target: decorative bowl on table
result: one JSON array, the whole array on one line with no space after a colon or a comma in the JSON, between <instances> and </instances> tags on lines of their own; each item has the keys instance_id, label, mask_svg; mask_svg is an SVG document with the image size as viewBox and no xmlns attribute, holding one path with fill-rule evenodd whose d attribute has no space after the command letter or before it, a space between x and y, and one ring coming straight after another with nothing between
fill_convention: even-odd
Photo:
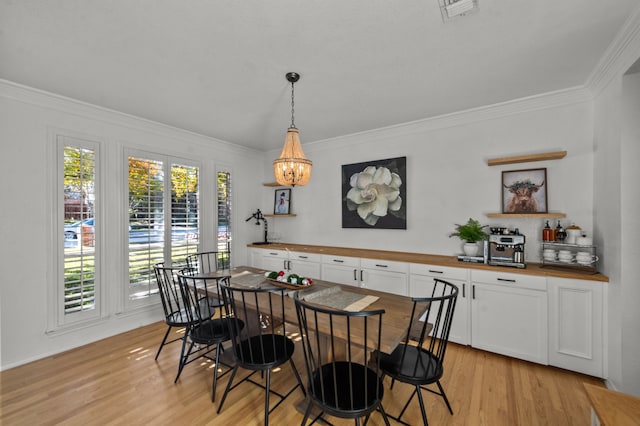
<instances>
[{"instance_id":1,"label":"decorative bowl on table","mask_svg":"<svg viewBox=\"0 0 640 426\"><path fill-rule=\"evenodd\" d=\"M286 275L283 270L278 272L274 271L266 272L265 275L266 280L276 286L285 288L290 289L300 289L307 288L313 285L313 279L306 277L302 277L296 274L292 274Z\"/></svg>"}]
</instances>

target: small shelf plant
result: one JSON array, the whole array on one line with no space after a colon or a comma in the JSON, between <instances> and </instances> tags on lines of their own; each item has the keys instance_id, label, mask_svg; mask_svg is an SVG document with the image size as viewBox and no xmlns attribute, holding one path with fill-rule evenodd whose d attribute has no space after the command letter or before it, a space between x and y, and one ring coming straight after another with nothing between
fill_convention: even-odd
<instances>
[{"instance_id":1,"label":"small shelf plant","mask_svg":"<svg viewBox=\"0 0 640 426\"><path fill-rule=\"evenodd\" d=\"M488 239L488 234L483 230L487 225L481 225L479 221L470 218L465 224L456 224L455 232L451 233L448 237L457 237L465 242L463 249L467 256L476 256L479 249L478 242Z\"/></svg>"}]
</instances>

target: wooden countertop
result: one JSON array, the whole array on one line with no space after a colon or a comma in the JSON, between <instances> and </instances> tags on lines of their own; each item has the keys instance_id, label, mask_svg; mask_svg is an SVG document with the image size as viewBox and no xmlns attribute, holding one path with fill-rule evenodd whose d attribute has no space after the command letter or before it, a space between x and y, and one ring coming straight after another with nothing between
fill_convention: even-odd
<instances>
[{"instance_id":1,"label":"wooden countertop","mask_svg":"<svg viewBox=\"0 0 640 426\"><path fill-rule=\"evenodd\" d=\"M593 408L602 426L631 426L640 424L640 398L619 392L585 383L584 387Z\"/></svg>"},{"instance_id":2,"label":"wooden countertop","mask_svg":"<svg viewBox=\"0 0 640 426\"><path fill-rule=\"evenodd\" d=\"M609 282L608 277L599 273L594 274L586 272L558 269L546 267L539 263L527 263L527 267L523 269L517 268L496 266L458 261L456 256L449 256L406 252L325 246L283 243L273 243L268 245L252 244L247 245L251 248L282 250L341 256L356 257L404 262L436 265L463 268L488 270L522 274L586 280L604 282Z\"/></svg>"}]
</instances>

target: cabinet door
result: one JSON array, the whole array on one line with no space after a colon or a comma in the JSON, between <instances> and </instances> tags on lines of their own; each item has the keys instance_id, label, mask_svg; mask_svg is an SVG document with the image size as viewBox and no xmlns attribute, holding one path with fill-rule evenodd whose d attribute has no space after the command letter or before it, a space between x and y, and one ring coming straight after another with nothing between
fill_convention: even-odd
<instances>
[{"instance_id":1,"label":"cabinet door","mask_svg":"<svg viewBox=\"0 0 640 426\"><path fill-rule=\"evenodd\" d=\"M364 269L363 267L362 272L363 286L368 289L396 294L406 296L408 295L408 279L406 273L383 270Z\"/></svg>"},{"instance_id":2,"label":"cabinet door","mask_svg":"<svg viewBox=\"0 0 640 426\"><path fill-rule=\"evenodd\" d=\"M262 254L263 250L260 249L250 248L248 250L248 257L250 266L257 268L263 268L262 263Z\"/></svg>"},{"instance_id":3,"label":"cabinet door","mask_svg":"<svg viewBox=\"0 0 640 426\"><path fill-rule=\"evenodd\" d=\"M469 334L469 304L468 283L465 281L450 279L446 279L446 277L437 277L458 286L458 295L454 312L450 333L449 340L461 344L467 345L470 343ZM410 274L410 297L426 297L431 296L434 282L434 277L424 275ZM435 314L436 310L431 313Z\"/></svg>"},{"instance_id":4,"label":"cabinet door","mask_svg":"<svg viewBox=\"0 0 640 426\"><path fill-rule=\"evenodd\" d=\"M322 280L343 284L355 286L360 286L359 273L359 269L355 267L323 263L321 266L321 272Z\"/></svg>"},{"instance_id":5,"label":"cabinet door","mask_svg":"<svg viewBox=\"0 0 640 426\"><path fill-rule=\"evenodd\" d=\"M571 279L548 278L549 292L548 296L549 306L549 361L551 365L603 378L603 308L604 304L603 295L603 283Z\"/></svg>"},{"instance_id":6,"label":"cabinet door","mask_svg":"<svg viewBox=\"0 0 640 426\"><path fill-rule=\"evenodd\" d=\"M360 259L355 257L326 255L322 255L321 276L322 280L343 284L356 286L360 286Z\"/></svg>"},{"instance_id":7,"label":"cabinet door","mask_svg":"<svg viewBox=\"0 0 640 426\"><path fill-rule=\"evenodd\" d=\"M360 260L362 285L366 288L405 296L409 295L408 288L408 273L409 267L407 263L402 262L362 258Z\"/></svg>"},{"instance_id":8,"label":"cabinet door","mask_svg":"<svg viewBox=\"0 0 640 426\"><path fill-rule=\"evenodd\" d=\"M261 262L262 260L262 268L269 271L286 271L288 266L288 252L281 250L262 250L263 252Z\"/></svg>"},{"instance_id":9,"label":"cabinet door","mask_svg":"<svg viewBox=\"0 0 640 426\"><path fill-rule=\"evenodd\" d=\"M304 277L316 278L316 279L320 278L320 267L321 255L310 253L289 252L289 269L291 273L295 273Z\"/></svg>"},{"instance_id":10,"label":"cabinet door","mask_svg":"<svg viewBox=\"0 0 640 426\"><path fill-rule=\"evenodd\" d=\"M530 290L521 288L472 282L471 295L471 338L472 346L482 349L530 361L546 364L548 360L547 305L547 295L545 291Z\"/></svg>"}]
</instances>

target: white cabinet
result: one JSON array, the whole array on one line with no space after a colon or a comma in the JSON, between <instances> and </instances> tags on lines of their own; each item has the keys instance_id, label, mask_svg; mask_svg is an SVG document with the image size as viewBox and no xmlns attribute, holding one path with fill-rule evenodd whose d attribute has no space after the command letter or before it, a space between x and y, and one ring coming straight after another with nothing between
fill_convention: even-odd
<instances>
[{"instance_id":1,"label":"white cabinet","mask_svg":"<svg viewBox=\"0 0 640 426\"><path fill-rule=\"evenodd\" d=\"M271 271L285 271L288 273L295 273L301 276L315 278L320 278L320 269L321 255L312 253L298 252L292 252L285 250L263 249L258 249L252 248L250 251L251 266Z\"/></svg>"},{"instance_id":2,"label":"white cabinet","mask_svg":"<svg viewBox=\"0 0 640 426\"><path fill-rule=\"evenodd\" d=\"M249 249L249 259L252 266L268 270L280 270L333 282L415 297L430 296L434 278L440 278L457 286L459 290L450 336L450 341L526 360L550 365L599 377L605 377L604 348L606 343L604 321L606 314L606 282L550 277L498 270L470 267L464 264L459 267L400 262L357 257L278 250L266 246Z\"/></svg>"},{"instance_id":3,"label":"white cabinet","mask_svg":"<svg viewBox=\"0 0 640 426\"><path fill-rule=\"evenodd\" d=\"M263 251L262 249L252 248L248 248L248 256L249 265L256 268L262 268L262 257Z\"/></svg>"},{"instance_id":4,"label":"white cabinet","mask_svg":"<svg viewBox=\"0 0 640 426\"><path fill-rule=\"evenodd\" d=\"M471 275L471 343L473 347L543 364L548 364L548 326L546 280L544 277L479 270L472 270Z\"/></svg>"},{"instance_id":5,"label":"white cabinet","mask_svg":"<svg viewBox=\"0 0 640 426\"><path fill-rule=\"evenodd\" d=\"M450 332L449 340L457 343L466 345L470 344L470 335L469 313L470 307L469 282L469 270L464 268L447 267L423 264L410 264L409 269L410 273L409 282L410 289L409 294L412 297L425 297L430 296L433 289L434 282L434 278L438 278L458 286L458 295L454 312L452 325Z\"/></svg>"},{"instance_id":6,"label":"white cabinet","mask_svg":"<svg viewBox=\"0 0 640 426\"><path fill-rule=\"evenodd\" d=\"M397 294L402 295L408 295L408 264L404 262L399 262L344 256L322 255L321 276L323 280Z\"/></svg>"},{"instance_id":7,"label":"white cabinet","mask_svg":"<svg viewBox=\"0 0 640 426\"><path fill-rule=\"evenodd\" d=\"M361 282L360 267L360 259L355 257L326 255L322 255L321 276L322 280L343 284L357 286L359 287Z\"/></svg>"},{"instance_id":8,"label":"white cabinet","mask_svg":"<svg viewBox=\"0 0 640 426\"><path fill-rule=\"evenodd\" d=\"M599 377L604 377L603 343L603 335L604 291L603 282L549 277L548 282L549 326L549 364L555 366Z\"/></svg>"},{"instance_id":9,"label":"white cabinet","mask_svg":"<svg viewBox=\"0 0 640 426\"><path fill-rule=\"evenodd\" d=\"M321 260L321 255L313 253L297 252L289 252L289 258L288 269L290 273L294 273L300 276L305 277L315 278L317 279L321 277L321 270L320 266Z\"/></svg>"},{"instance_id":10,"label":"white cabinet","mask_svg":"<svg viewBox=\"0 0 640 426\"><path fill-rule=\"evenodd\" d=\"M404 262L399 262L364 258L360 260L361 274L361 280L364 288L406 296L409 294L408 287L408 264Z\"/></svg>"},{"instance_id":11,"label":"white cabinet","mask_svg":"<svg viewBox=\"0 0 640 426\"><path fill-rule=\"evenodd\" d=\"M274 271L287 270L288 268L289 252L285 250L276 250L270 249L262 250L261 248L262 254L260 261L260 268L270 271Z\"/></svg>"}]
</instances>

